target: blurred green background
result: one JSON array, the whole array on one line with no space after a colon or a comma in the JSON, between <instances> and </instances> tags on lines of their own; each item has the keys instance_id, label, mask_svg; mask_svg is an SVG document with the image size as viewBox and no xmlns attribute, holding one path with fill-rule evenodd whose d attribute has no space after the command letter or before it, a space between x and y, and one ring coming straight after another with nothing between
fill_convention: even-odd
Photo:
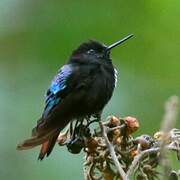
<instances>
[{"instance_id":1,"label":"blurred green background","mask_svg":"<svg viewBox=\"0 0 180 180\"><path fill-rule=\"evenodd\" d=\"M50 179L77 180L83 179L82 163L83 161L83 154L77 155L71 155L66 149L56 146L51 156L42 162L38 162L37 158L39 147L29 151L20 152L16 151L16 144L25 138L29 137L32 128L35 124L42 111L44 103L44 94L52 78L60 66L64 64L68 58L72 50L78 46L81 42L91 39L96 39L107 44L109 44L133 32L135 37L119 47L113 50L112 55L113 61L119 73L118 84L113 97L104 111L104 117L110 114L125 116L130 115L137 117L140 121L141 125L141 129L138 133L147 133L152 134L159 129L164 110L164 103L168 97L175 94L180 97L180 0L142 0L134 1L130 0L108 1L109 0L100 1L68 0L70 1L50 0L1 0L0 3L0 117L0 179L4 180L31 180L33 179L46 180ZM180 127L180 122L175 126ZM177 168L180 164L174 164Z\"/></svg>"}]
</instances>

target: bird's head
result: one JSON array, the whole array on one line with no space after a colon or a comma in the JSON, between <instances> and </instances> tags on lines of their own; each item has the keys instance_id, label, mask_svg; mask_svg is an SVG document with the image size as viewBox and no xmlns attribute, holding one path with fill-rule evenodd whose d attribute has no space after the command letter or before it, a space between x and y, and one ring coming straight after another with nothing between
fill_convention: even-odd
<instances>
[{"instance_id":1,"label":"bird's head","mask_svg":"<svg viewBox=\"0 0 180 180\"><path fill-rule=\"evenodd\" d=\"M133 36L132 34L131 34L120 40L108 46L105 45L99 42L92 40L91 40L88 42L83 43L75 50L73 52L71 56L71 59L77 59L81 61L82 62L88 62L86 61L92 62L94 61L99 62L105 60L110 59L110 53L113 48L119 45L127 40Z\"/></svg>"}]
</instances>

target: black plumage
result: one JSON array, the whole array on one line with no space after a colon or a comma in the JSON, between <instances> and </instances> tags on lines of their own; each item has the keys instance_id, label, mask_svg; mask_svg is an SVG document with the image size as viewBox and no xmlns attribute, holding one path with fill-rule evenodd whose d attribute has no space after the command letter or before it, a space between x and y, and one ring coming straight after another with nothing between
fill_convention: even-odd
<instances>
[{"instance_id":1,"label":"black plumage","mask_svg":"<svg viewBox=\"0 0 180 180\"><path fill-rule=\"evenodd\" d=\"M45 102L45 107L41 117L38 121L36 127L32 131L32 137L26 140L22 143L17 146L17 149L21 150L25 149L29 149L42 144L41 150L39 155L39 159L43 159L45 155L49 156L56 142L56 140L61 130L70 122L75 119L82 118L93 115L100 116L103 109L110 99L112 95L115 86L116 80L116 71L113 66L110 56L110 50L114 47L120 44L131 37L133 36L131 34L125 38L109 46L105 46L105 45L95 41L90 41L82 44L75 50L74 50L67 63L59 70L57 74L52 81L50 86L47 92Z\"/></svg>"}]
</instances>

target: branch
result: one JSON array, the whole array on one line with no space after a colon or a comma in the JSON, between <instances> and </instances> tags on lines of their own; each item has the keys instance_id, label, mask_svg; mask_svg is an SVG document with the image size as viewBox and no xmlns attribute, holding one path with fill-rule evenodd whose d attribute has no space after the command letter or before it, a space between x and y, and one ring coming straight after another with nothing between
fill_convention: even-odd
<instances>
[{"instance_id":1,"label":"branch","mask_svg":"<svg viewBox=\"0 0 180 180\"><path fill-rule=\"evenodd\" d=\"M120 176L123 180L128 180L128 178L126 178L126 175L124 171L119 162L113 147L111 143L110 143L108 138L107 135L106 128L100 120L99 124L102 132L103 138L104 136L105 141L110 153L116 167Z\"/></svg>"},{"instance_id":2,"label":"branch","mask_svg":"<svg viewBox=\"0 0 180 180\"><path fill-rule=\"evenodd\" d=\"M143 158L144 157L153 153L157 153L161 151L161 148L159 147L155 148L153 148L145 150L141 152L136 156L135 156L134 160L133 160L131 165L128 170L126 174L126 178L130 178L133 174L136 168ZM175 146L170 144L170 145L164 147L166 151L167 150L180 151L180 149L179 148Z\"/></svg>"},{"instance_id":3,"label":"branch","mask_svg":"<svg viewBox=\"0 0 180 180\"><path fill-rule=\"evenodd\" d=\"M179 104L179 98L177 96L173 96L169 98L169 99L165 104L165 112L164 117L161 124L161 132L163 132L161 141L160 150L161 155L160 160L160 165L162 166L164 173L164 177L166 177L166 180L171 170L170 164L169 160L168 160L166 155L167 153L167 149L165 147L169 138L169 133L171 129L175 126L177 120Z\"/></svg>"},{"instance_id":4,"label":"branch","mask_svg":"<svg viewBox=\"0 0 180 180\"><path fill-rule=\"evenodd\" d=\"M161 125L161 131L163 131L165 133L169 133L170 130L175 126L177 119L179 111L179 98L177 96L173 96L169 98L165 104L165 112Z\"/></svg>"}]
</instances>

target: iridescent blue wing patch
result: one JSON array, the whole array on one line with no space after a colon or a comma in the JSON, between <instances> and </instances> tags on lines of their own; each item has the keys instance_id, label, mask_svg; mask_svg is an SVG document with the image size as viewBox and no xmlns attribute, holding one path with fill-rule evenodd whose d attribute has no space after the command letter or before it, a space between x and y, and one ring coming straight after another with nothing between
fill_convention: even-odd
<instances>
[{"instance_id":1,"label":"iridescent blue wing patch","mask_svg":"<svg viewBox=\"0 0 180 180\"><path fill-rule=\"evenodd\" d=\"M66 87L66 82L69 76L72 72L72 66L70 65L64 65L58 72L58 73L54 78L51 83L50 90L53 94L55 94L59 92L60 91L64 90Z\"/></svg>"},{"instance_id":2,"label":"iridescent blue wing patch","mask_svg":"<svg viewBox=\"0 0 180 180\"><path fill-rule=\"evenodd\" d=\"M51 83L50 87L47 92L46 96L45 109L44 108L43 116L45 116L46 117L53 108L61 101L61 97L57 95L61 92L64 91L67 86L67 81L72 72L72 66L70 65L64 65L58 72L58 73L54 78Z\"/></svg>"}]
</instances>

